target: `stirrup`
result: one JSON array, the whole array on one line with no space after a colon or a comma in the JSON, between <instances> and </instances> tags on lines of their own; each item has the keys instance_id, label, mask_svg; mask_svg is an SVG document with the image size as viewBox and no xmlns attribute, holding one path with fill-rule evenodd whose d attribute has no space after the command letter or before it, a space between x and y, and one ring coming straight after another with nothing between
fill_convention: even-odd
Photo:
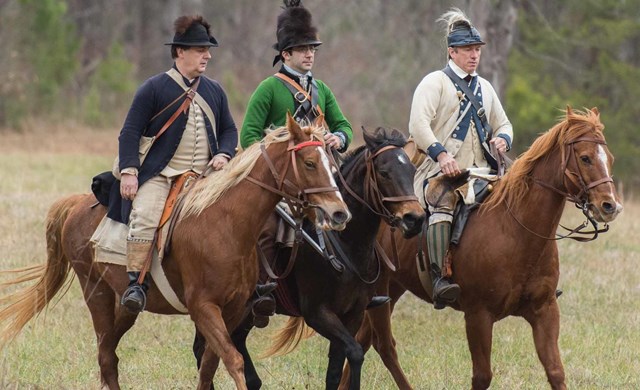
<instances>
[{"instance_id":1,"label":"stirrup","mask_svg":"<svg viewBox=\"0 0 640 390\"><path fill-rule=\"evenodd\" d=\"M134 284L129 286L122 296L120 303L130 312L134 314L138 314L144 310L146 306L146 294L144 288L138 284Z\"/></svg>"}]
</instances>

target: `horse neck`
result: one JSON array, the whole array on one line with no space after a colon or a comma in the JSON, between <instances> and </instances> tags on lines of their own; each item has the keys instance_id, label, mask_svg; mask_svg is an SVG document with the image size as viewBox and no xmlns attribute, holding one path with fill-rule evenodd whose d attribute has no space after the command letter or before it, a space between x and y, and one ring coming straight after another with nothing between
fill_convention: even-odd
<instances>
[{"instance_id":1,"label":"horse neck","mask_svg":"<svg viewBox=\"0 0 640 390\"><path fill-rule=\"evenodd\" d=\"M353 259L360 259L366 263L369 259L369 255L373 248L374 242L380 226L381 218L368 207L352 196L349 192L345 190L341 181L337 181L341 193L352 215L351 219L344 230L338 234L341 240L349 250ZM354 162L353 169L349 172L345 178L345 182L358 197L364 199L364 189L365 185L364 181L366 169L364 154L357 157L358 161ZM356 254L364 254L361 256L352 256Z\"/></svg>"},{"instance_id":2,"label":"horse neck","mask_svg":"<svg viewBox=\"0 0 640 390\"><path fill-rule=\"evenodd\" d=\"M561 154L558 150L549 154L551 157L539 161L532 170L530 176L532 180L529 186L529 190L519 203L521 206L523 217L521 221L528 227L537 233L551 237L554 235L558 226L564 209L566 198L559 193L536 182L540 182L559 190L564 190L564 173L557 168L562 165Z\"/></svg>"},{"instance_id":3,"label":"horse neck","mask_svg":"<svg viewBox=\"0 0 640 390\"><path fill-rule=\"evenodd\" d=\"M244 237L251 239L258 237L267 219L282 198L281 196L247 180L243 180L239 183L228 189L221 199L209 210L225 215L234 215L233 223L237 226L244 226L248 234ZM263 156L260 157L248 175L267 185L276 188L277 184ZM282 173L289 155L285 150L272 145L267 152L277 172ZM238 232L238 240L242 239L241 232Z\"/></svg>"}]
</instances>

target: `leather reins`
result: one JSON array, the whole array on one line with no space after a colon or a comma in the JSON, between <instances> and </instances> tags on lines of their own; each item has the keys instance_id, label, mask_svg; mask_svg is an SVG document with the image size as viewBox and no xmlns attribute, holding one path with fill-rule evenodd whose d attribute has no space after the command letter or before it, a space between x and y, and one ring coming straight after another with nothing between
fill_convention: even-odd
<instances>
[{"instance_id":1,"label":"leather reins","mask_svg":"<svg viewBox=\"0 0 640 390\"><path fill-rule=\"evenodd\" d=\"M287 150L290 155L282 174L279 174L272 161L268 155L264 143L260 145L262 156L265 160L270 170L277 187L271 186L250 176L246 176L246 180L282 197L288 205L295 219L295 238L290 257L287 265L284 271L281 275L276 275L259 246L256 247L257 253L264 268L270 278L275 280L285 278L292 270L299 246L303 241L302 233L303 211L309 208L318 206L311 203L308 198L309 194L328 192L339 192L338 188L334 186L320 187L303 189L299 188L300 176L295 159L296 159L296 152L306 147L323 147L324 143L320 141L316 140L305 141L298 144L294 144L291 138ZM295 184L286 179L290 166L293 172L296 183ZM293 189L297 196L290 195L284 191L285 186Z\"/></svg>"},{"instance_id":2,"label":"leather reins","mask_svg":"<svg viewBox=\"0 0 640 390\"><path fill-rule=\"evenodd\" d=\"M559 225L570 233L563 235L557 234L552 238L540 235L527 227L514 215L508 204L507 209L516 222L530 233L540 238L548 240L557 240L568 238L582 242L594 241L600 233L608 232L609 226L605 223L602 229L598 228L598 223L589 213L589 209L588 194L590 190L602 184L613 182L612 176L607 176L587 184L579 172L578 173L570 171L568 167L571 159L575 161L576 167L579 167L578 157L575 151L575 144L579 142L590 142L603 145L607 145L604 140L592 137L580 137L565 142L564 159L561 168L563 172L563 181L564 191L555 187L536 178L532 178L534 183L559 194L569 201L573 202L576 207L581 210L592 226L593 230L584 232L582 230L588 226L587 220L572 230L561 225ZM568 181L579 190L578 194L572 194L568 192ZM574 234L591 235L591 237L573 237Z\"/></svg>"}]
</instances>

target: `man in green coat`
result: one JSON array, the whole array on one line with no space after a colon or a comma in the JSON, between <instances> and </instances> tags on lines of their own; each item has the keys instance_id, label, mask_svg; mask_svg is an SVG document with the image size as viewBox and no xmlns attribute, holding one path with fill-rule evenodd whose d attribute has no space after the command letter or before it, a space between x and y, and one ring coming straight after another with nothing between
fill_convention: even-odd
<instances>
[{"instance_id":1,"label":"man in green coat","mask_svg":"<svg viewBox=\"0 0 640 390\"><path fill-rule=\"evenodd\" d=\"M277 41L273 46L278 52L274 60L274 66L282 60L282 65L278 73L262 81L251 97L245 115L240 137L241 146L245 148L262 139L266 129L284 126L287 112L291 113L298 122L305 120L312 124L318 115L323 114L328 128L324 141L341 152L345 152L352 139L352 127L342 112L332 92L326 84L314 78L311 72L318 48L322 43L318 38L316 28L312 25L310 12L301 5L299 0L285 1L285 10L278 16Z\"/></svg>"},{"instance_id":2,"label":"man in green coat","mask_svg":"<svg viewBox=\"0 0 640 390\"><path fill-rule=\"evenodd\" d=\"M276 36L278 41L272 47L279 53L274 57L273 66L282 61L282 65L276 74L262 81L252 95L248 104L240 136L241 147L245 148L262 139L268 130L284 126L287 112L291 113L296 121L312 123L318 116L323 115L328 130L325 136L325 143L340 152L346 151L353 137L352 126L343 114L333 93L325 83L313 77L311 72L318 47L323 43L318 39L317 30L312 24L311 15L308 10L301 5L300 0L284 0L285 8L278 18ZM259 327L267 326L269 316L275 308L275 303L269 293L277 286L275 282L257 286L258 301L252 306L255 317L254 324ZM265 225L258 242L262 255L270 262L276 258L279 244L275 236L280 222L277 213L273 213ZM374 307L387 302L389 297L376 295L368 307Z\"/></svg>"}]
</instances>

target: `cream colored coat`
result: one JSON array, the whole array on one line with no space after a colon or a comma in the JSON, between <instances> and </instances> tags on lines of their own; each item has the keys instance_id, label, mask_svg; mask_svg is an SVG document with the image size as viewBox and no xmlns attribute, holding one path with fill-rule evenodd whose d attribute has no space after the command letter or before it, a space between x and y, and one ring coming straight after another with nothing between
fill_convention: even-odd
<instances>
[{"instance_id":1,"label":"cream colored coat","mask_svg":"<svg viewBox=\"0 0 640 390\"><path fill-rule=\"evenodd\" d=\"M439 70L426 75L415 90L410 114L409 131L419 148L425 151L436 142L440 142L449 153L453 155L461 168L469 168L476 161L486 161L481 152L479 156L458 153L462 150L474 150L474 154L478 154L478 148L463 148L464 140L456 139L451 136L458 122L458 114L461 101L466 97L457 91L451 80L443 71ZM478 76L478 80L482 91L482 100L488 121L492 127L494 137L503 134L508 135L513 140L513 131L510 123L495 91L488 81ZM424 179L439 175L440 169L438 162L429 157L417 168L414 189L422 204L424 202L423 187ZM467 74L450 61L450 66L459 76L463 77ZM471 125L466 138L470 142L474 129Z\"/></svg>"}]
</instances>

